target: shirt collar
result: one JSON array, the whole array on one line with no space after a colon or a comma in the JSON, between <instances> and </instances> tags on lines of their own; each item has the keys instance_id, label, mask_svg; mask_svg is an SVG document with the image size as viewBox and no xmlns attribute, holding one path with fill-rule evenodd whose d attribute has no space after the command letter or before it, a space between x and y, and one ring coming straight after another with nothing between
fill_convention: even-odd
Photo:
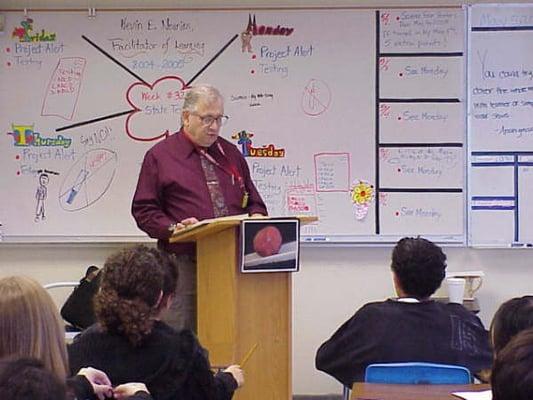
<instances>
[{"instance_id":1,"label":"shirt collar","mask_svg":"<svg viewBox=\"0 0 533 400\"><path fill-rule=\"evenodd\" d=\"M398 298L397 300L398 302L411 303L420 303L420 301L418 299L409 297L405 297L403 298Z\"/></svg>"},{"instance_id":2,"label":"shirt collar","mask_svg":"<svg viewBox=\"0 0 533 400\"><path fill-rule=\"evenodd\" d=\"M178 132L173 135L176 137L176 152L180 158L188 158L194 151L195 153L195 148L191 141L186 137L182 127Z\"/></svg>"},{"instance_id":3,"label":"shirt collar","mask_svg":"<svg viewBox=\"0 0 533 400\"><path fill-rule=\"evenodd\" d=\"M178 132L173 135L177 137L176 139L177 149L178 155L184 158L188 158L193 153L197 152L197 148L203 148L200 146L195 146L193 142L187 137L182 127ZM215 153L216 146L213 145L204 149L204 150L212 155L216 154ZM220 139L216 142L220 143Z\"/></svg>"}]
</instances>

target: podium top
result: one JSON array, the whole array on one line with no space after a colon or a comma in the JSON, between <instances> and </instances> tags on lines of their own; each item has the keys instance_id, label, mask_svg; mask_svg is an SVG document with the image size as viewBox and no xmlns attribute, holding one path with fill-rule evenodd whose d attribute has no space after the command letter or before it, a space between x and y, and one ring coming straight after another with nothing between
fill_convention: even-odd
<instances>
[{"instance_id":1,"label":"podium top","mask_svg":"<svg viewBox=\"0 0 533 400\"><path fill-rule=\"evenodd\" d=\"M258 220L262 219L293 218L298 218L301 224L307 224L318 220L318 217L314 216L298 216L276 217L257 216L251 217L247 214L201 220L197 223L175 231L169 239L169 243L191 242L196 241L205 237L221 231L227 229L237 226L245 219Z\"/></svg>"}]
</instances>

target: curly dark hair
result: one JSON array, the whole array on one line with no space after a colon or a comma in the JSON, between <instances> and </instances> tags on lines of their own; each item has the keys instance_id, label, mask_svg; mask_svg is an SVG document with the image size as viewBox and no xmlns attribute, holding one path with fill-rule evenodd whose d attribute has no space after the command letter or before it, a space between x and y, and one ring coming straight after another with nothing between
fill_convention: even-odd
<instances>
[{"instance_id":1,"label":"curly dark hair","mask_svg":"<svg viewBox=\"0 0 533 400\"><path fill-rule=\"evenodd\" d=\"M158 261L163 271L164 276L163 289L163 295L166 296L175 294L177 288L178 276L178 270L177 261L175 256L164 251L153 248L148 249Z\"/></svg>"},{"instance_id":2,"label":"curly dark hair","mask_svg":"<svg viewBox=\"0 0 533 400\"><path fill-rule=\"evenodd\" d=\"M140 345L145 337L151 332L154 322L154 317L158 312L158 305L165 280L165 273L161 265L162 257L156 255L158 251L143 245L124 249L110 256L105 262L100 289L95 298L95 315L102 328L109 332L126 336L132 345Z\"/></svg>"},{"instance_id":3,"label":"curly dark hair","mask_svg":"<svg viewBox=\"0 0 533 400\"><path fill-rule=\"evenodd\" d=\"M530 400L533 392L533 371L531 367L533 364L533 329L527 329L519 333L512 338L495 357L491 377L491 381L493 400Z\"/></svg>"},{"instance_id":4,"label":"curly dark hair","mask_svg":"<svg viewBox=\"0 0 533 400\"><path fill-rule=\"evenodd\" d=\"M493 345L493 349L496 354L517 334L521 331L529 328L533 328L533 296L528 295L520 297L516 297L505 302L499 307L494 316L490 328Z\"/></svg>"},{"instance_id":5,"label":"curly dark hair","mask_svg":"<svg viewBox=\"0 0 533 400\"><path fill-rule=\"evenodd\" d=\"M391 268L394 272L404 292L408 295L419 299L423 299L429 297L440 287L441 283L445 276L446 262L446 256L442 251L440 247L430 241L420 237L414 238L407 237L400 240L396 245L392 253L392 259Z\"/></svg>"}]
</instances>

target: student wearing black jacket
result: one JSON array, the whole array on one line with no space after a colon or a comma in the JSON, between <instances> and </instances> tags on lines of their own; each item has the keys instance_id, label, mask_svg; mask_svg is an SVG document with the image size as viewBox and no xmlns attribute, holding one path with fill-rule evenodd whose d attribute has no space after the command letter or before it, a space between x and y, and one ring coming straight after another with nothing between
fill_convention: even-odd
<instances>
[{"instance_id":1,"label":"student wearing black jacket","mask_svg":"<svg viewBox=\"0 0 533 400\"><path fill-rule=\"evenodd\" d=\"M422 238L404 238L398 242L393 252L391 268L398 299L366 304L338 329L333 336L319 347L316 357L316 368L327 373L349 387L355 381L363 381L366 367L373 363L410 362L429 362L459 365L468 368L474 375L491 368L492 358L488 334L479 318L459 304L443 304L430 300L430 296L438 289L445 275L446 257L440 248L431 242Z\"/></svg>"},{"instance_id":2,"label":"student wearing black jacket","mask_svg":"<svg viewBox=\"0 0 533 400\"><path fill-rule=\"evenodd\" d=\"M68 349L71 370L87 365L103 370L114 384L132 381L144 383L155 400L187 399L230 400L235 390L244 382L242 370L236 364L215 375L211 370L206 350L202 348L193 332L189 330L177 331L160 320L160 316L171 303L171 295L176 289L176 268L172 256L145 246L136 246L110 256L104 266L100 290L95 299L95 311L97 323L76 337Z\"/></svg>"}]
</instances>

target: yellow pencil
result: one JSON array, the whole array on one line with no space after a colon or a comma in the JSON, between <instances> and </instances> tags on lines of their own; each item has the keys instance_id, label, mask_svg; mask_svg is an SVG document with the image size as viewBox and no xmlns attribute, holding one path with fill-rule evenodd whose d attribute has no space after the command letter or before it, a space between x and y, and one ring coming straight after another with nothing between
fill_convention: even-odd
<instances>
[{"instance_id":1,"label":"yellow pencil","mask_svg":"<svg viewBox=\"0 0 533 400\"><path fill-rule=\"evenodd\" d=\"M243 358L241 362L239 364L241 368L243 368L258 346L258 343L257 343L253 345L253 346Z\"/></svg>"}]
</instances>

